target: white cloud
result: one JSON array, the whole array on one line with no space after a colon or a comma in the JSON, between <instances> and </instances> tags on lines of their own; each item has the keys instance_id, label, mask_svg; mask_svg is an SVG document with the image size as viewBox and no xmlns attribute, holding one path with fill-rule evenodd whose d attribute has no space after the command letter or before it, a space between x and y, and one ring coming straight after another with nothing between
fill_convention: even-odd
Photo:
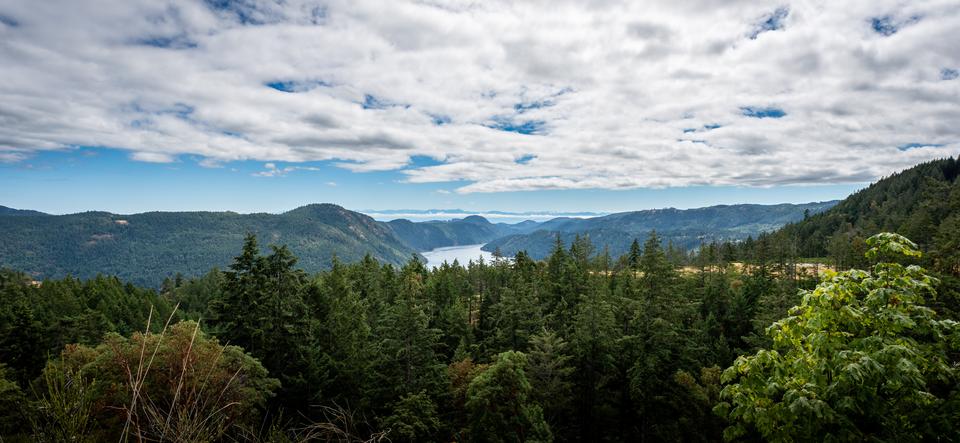
<instances>
[{"instance_id":1,"label":"white cloud","mask_svg":"<svg viewBox=\"0 0 960 443\"><path fill-rule=\"evenodd\" d=\"M22 161L29 157L27 154L19 152L6 152L0 151L0 163L14 163Z\"/></svg>"},{"instance_id":2,"label":"white cloud","mask_svg":"<svg viewBox=\"0 0 960 443\"><path fill-rule=\"evenodd\" d=\"M215 10L193 0L102 0L97 7L69 0L0 4L0 96L0 162L22 161L35 151L82 146L110 146L129 150L136 161L171 162L181 155L200 155L202 164L214 166L239 159L285 163L254 174L275 177L303 168L296 163L328 160L355 172L403 169L410 182L457 182L459 193L519 190L727 185L766 186L788 183L865 182L928 159L960 153L960 79L944 79L944 69L960 69L960 45L955 44L960 15L956 0L819 2L675 1L498 1L248 0ZM743 115L743 108L783 110L784 118L753 118ZM412 156L432 157L439 165L411 166ZM872 19L880 17L897 29L874 30ZM532 136L489 128L535 130ZM928 147L899 150L910 143Z\"/></svg>"},{"instance_id":3,"label":"white cloud","mask_svg":"<svg viewBox=\"0 0 960 443\"><path fill-rule=\"evenodd\" d=\"M167 153L159 152L146 152L138 151L130 154L130 158L137 161L155 163L171 163L176 160L173 156Z\"/></svg>"},{"instance_id":4,"label":"white cloud","mask_svg":"<svg viewBox=\"0 0 960 443\"><path fill-rule=\"evenodd\" d=\"M269 162L264 164L264 170L250 174L259 177L282 177L292 172L304 170L309 171L316 171L320 170L319 168L304 166L294 166L278 167L275 163ZM327 185L336 186L336 184L332 182L328 182Z\"/></svg>"}]
</instances>

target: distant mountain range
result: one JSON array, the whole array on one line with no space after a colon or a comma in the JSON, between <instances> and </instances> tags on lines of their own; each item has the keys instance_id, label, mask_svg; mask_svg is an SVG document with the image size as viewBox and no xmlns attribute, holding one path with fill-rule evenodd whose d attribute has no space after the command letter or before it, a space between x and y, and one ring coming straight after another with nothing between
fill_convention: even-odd
<instances>
[{"instance_id":1,"label":"distant mountain range","mask_svg":"<svg viewBox=\"0 0 960 443\"><path fill-rule=\"evenodd\" d=\"M798 221L829 209L840 201L833 201L799 204L757 205L753 204L723 205L683 210L671 208L618 213L594 218L558 218L540 224L528 233L520 233L499 238L486 244L482 249L492 252L498 249L508 257L523 249L535 259L542 259L550 253L558 235L565 244L569 245L577 235L588 236L598 251L606 247L614 258L625 253L634 239L642 241L654 229L665 240L685 249L695 248L703 241L714 241L737 240L775 230L789 223Z\"/></svg>"},{"instance_id":2,"label":"distant mountain range","mask_svg":"<svg viewBox=\"0 0 960 443\"><path fill-rule=\"evenodd\" d=\"M39 279L71 275L87 279L99 273L115 275L136 284L158 286L164 278L178 272L191 277L215 267L226 267L239 252L246 232L257 233L262 245L287 244L300 259L299 266L309 272L327 268L334 256L350 262L369 254L385 263L402 264L421 252L440 247L483 243L485 251L499 250L507 256L524 249L537 259L547 256L558 235L567 246L577 235L588 236L600 252L606 246L614 257L625 253L633 239L642 239L653 229L680 248L695 248L701 241L741 239L772 231L772 237L784 236L799 246L801 256L822 257L846 243L842 239L861 239L883 230L901 232L932 252L937 265L960 270L958 239L960 235L960 160L949 158L925 163L883 179L843 200L802 204L760 205L725 205L686 210L672 209L647 210L588 217L579 214L540 221L528 220L517 223L493 223L481 216L417 222L402 218L383 221L331 204L311 204L280 214L239 214L231 212L156 212L128 215L94 212L65 215L55 215L0 206L0 266L22 270ZM444 216L457 214L459 210L434 210L421 212ZM850 257L862 256L862 251L850 250Z\"/></svg>"},{"instance_id":3,"label":"distant mountain range","mask_svg":"<svg viewBox=\"0 0 960 443\"><path fill-rule=\"evenodd\" d=\"M524 232L521 226L502 223L494 224L482 217L474 215L465 218L446 221L435 221L415 222L405 219L392 220L386 223L401 240L419 251L426 251L440 247L477 244L486 243L502 236ZM536 222L529 222L536 226Z\"/></svg>"},{"instance_id":4,"label":"distant mountain range","mask_svg":"<svg viewBox=\"0 0 960 443\"><path fill-rule=\"evenodd\" d=\"M198 275L214 267L226 267L240 251L245 233L256 233L262 246L285 243L299 258L299 266L308 271L317 271L328 267L334 255L345 261L359 260L368 253L382 262L400 264L418 255L416 250L400 240L389 226L368 216L329 204L314 204L280 214L240 214L229 212L153 212L129 215L94 212L65 215L32 214L0 207L0 266L22 270L38 278L73 276L87 278L99 273L118 276L135 284L157 286L168 276L178 272L188 276Z\"/></svg>"},{"instance_id":5,"label":"distant mountain range","mask_svg":"<svg viewBox=\"0 0 960 443\"><path fill-rule=\"evenodd\" d=\"M471 211L460 209L428 209L424 210L408 209L399 209L395 210L360 210L360 212L382 221L388 221L396 219L406 219L416 222L424 221L447 220L463 218L474 215L482 217L497 223L506 223L513 224L526 221L540 222L562 217L575 218L584 218L602 216L608 213L588 212L527 211L523 212L499 211Z\"/></svg>"},{"instance_id":6,"label":"distant mountain range","mask_svg":"<svg viewBox=\"0 0 960 443\"><path fill-rule=\"evenodd\" d=\"M737 239L777 228L833 206L836 201L799 205L734 205L685 210L667 209L628 212L595 217L558 217L543 221L528 220L517 223L492 223L485 217L474 215L443 221L436 220L416 222L406 219L397 219L386 222L331 204L311 204L280 214L239 214L231 212L156 212L128 215L94 212L65 215L52 215L0 206L0 266L22 270L38 278L73 276L87 278L100 273L118 276L136 284L156 286L166 277L178 272L188 276L198 275L214 267L226 267L240 251L244 235L249 232L257 234L262 245L285 244L300 258L299 266L309 272L327 268L335 256L344 261L360 260L366 253L385 263L401 264L425 251L440 247L486 243L484 249L492 251L498 248L508 256L525 249L538 259L547 255L558 233L568 245L576 234L588 235L600 249L607 245L615 256L624 252L634 238L642 238L652 228L683 247L693 247L702 239ZM454 211L432 211L449 214Z\"/></svg>"}]
</instances>

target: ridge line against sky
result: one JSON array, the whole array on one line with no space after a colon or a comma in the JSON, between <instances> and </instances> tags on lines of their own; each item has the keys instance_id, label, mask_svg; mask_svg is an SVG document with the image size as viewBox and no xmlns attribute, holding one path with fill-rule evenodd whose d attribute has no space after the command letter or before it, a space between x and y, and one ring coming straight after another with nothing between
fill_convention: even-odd
<instances>
[{"instance_id":1,"label":"ridge line against sky","mask_svg":"<svg viewBox=\"0 0 960 443\"><path fill-rule=\"evenodd\" d=\"M585 219L601 217L627 212L652 212L670 210L690 210L707 209L719 206L738 206L734 205L716 205L686 208L665 207L651 208L643 208L630 211L616 212L590 212L532 211L521 212L503 211L472 211L454 208L446 209L427 209L423 210L409 209L382 210L366 209L346 209L366 215L379 221L389 221L401 219L407 219L415 222L434 221L447 221L463 219L469 216L482 216L492 223L506 223L510 224L528 221L540 222L560 218L578 218ZM86 212L107 212L119 216L131 216L145 213L118 213L93 209L85 211L66 213L54 213L40 212L45 215L69 215ZM280 215L300 208L299 207L273 212L252 212L222 211L237 213L243 215L262 213ZM830 203L835 203L839 200L800 203L795 205ZM17 208L1 205L0 207L16 210L34 210L30 208ZM159 211L163 212L196 212L194 211ZM777 206L782 204L758 205L760 206ZM220 212L218 211L199 211L203 212ZM757 205L755 204L740 204L744 205ZM312 203L314 205L323 203Z\"/></svg>"},{"instance_id":2,"label":"ridge line against sky","mask_svg":"<svg viewBox=\"0 0 960 443\"><path fill-rule=\"evenodd\" d=\"M785 192L779 203L841 198L867 183L929 159L960 155L960 49L954 32L960 28L960 8L956 0L819 2L810 1L540 1L204 0L100 0L91 2L10 0L0 8L0 164L0 199L34 201L58 198L65 207L98 201L74 202L84 193L135 200L135 194L119 195L128 182L141 180L148 196L178 187L163 171L176 169L201 197L184 196L180 207L195 207L229 197L227 188L290 190L294 182L313 191L281 202L257 202L266 209L287 202L332 201L356 207L451 206L503 209L614 211L645 207L749 201L774 202L772 190ZM71 189L55 198L53 181ZM567 201L542 191L564 191ZM611 195L593 190L633 190Z\"/></svg>"}]
</instances>

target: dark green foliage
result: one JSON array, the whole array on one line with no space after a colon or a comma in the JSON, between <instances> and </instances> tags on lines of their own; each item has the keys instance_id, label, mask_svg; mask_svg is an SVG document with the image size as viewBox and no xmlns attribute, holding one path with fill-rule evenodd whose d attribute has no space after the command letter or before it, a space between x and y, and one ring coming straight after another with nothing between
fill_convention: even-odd
<instances>
[{"instance_id":1,"label":"dark green foliage","mask_svg":"<svg viewBox=\"0 0 960 443\"><path fill-rule=\"evenodd\" d=\"M534 232L506 235L485 245L483 249L491 252L499 248L504 254L512 255L521 250L527 251L534 259L543 259L549 255L555 237L559 235L564 243L570 244L577 235L589 237L600 251L607 247L612 256L629 255L632 240L646 236L652 231L657 231L666 240L672 241L679 250L689 250L695 248L704 238L722 241L740 240L779 228L785 224L802 220L804 212L818 213L832 207L836 201L797 205L788 204L776 205L725 205L694 209L680 210L672 208L621 213L587 219L561 218L550 220L539 225Z\"/></svg>"},{"instance_id":2,"label":"dark green foliage","mask_svg":"<svg viewBox=\"0 0 960 443\"><path fill-rule=\"evenodd\" d=\"M0 361L7 365L14 379L24 386L39 375L49 356L56 356L65 345L71 343L96 344L108 332L127 334L145 328L152 309L155 318L166 318L172 311L170 304L153 291L124 284L117 278L99 276L85 282L69 278L58 281L35 282L23 274L0 269Z\"/></svg>"},{"instance_id":3,"label":"dark green foliage","mask_svg":"<svg viewBox=\"0 0 960 443\"><path fill-rule=\"evenodd\" d=\"M555 433L566 429L569 425L571 406L573 402L573 376L575 369L572 356L568 354L568 343L554 333L544 329L536 335L531 337L527 360L526 374L531 384L531 400L542 406L545 420Z\"/></svg>"},{"instance_id":4,"label":"dark green foliage","mask_svg":"<svg viewBox=\"0 0 960 443\"><path fill-rule=\"evenodd\" d=\"M31 216L48 215L39 211L29 210L24 210L11 208L4 206L0 206L0 216Z\"/></svg>"},{"instance_id":5,"label":"dark green foliage","mask_svg":"<svg viewBox=\"0 0 960 443\"><path fill-rule=\"evenodd\" d=\"M392 414L383 420L382 427L387 431L391 441L402 442L414 442L429 441L438 431L441 425L440 421L437 416L437 408L425 391L414 394L408 394L391 406Z\"/></svg>"},{"instance_id":6,"label":"dark green foliage","mask_svg":"<svg viewBox=\"0 0 960 443\"><path fill-rule=\"evenodd\" d=\"M430 326L430 311L429 300L424 297L422 265L414 261L405 267L401 274L397 297L385 312L377 335L381 338L378 346L379 358L376 364L376 370L379 382L374 389L376 393L375 397L384 400L400 398L411 393L425 392L429 395L436 397L443 391L445 365L436 352L439 346L441 331ZM379 404L390 403L384 401Z\"/></svg>"},{"instance_id":7,"label":"dark green foliage","mask_svg":"<svg viewBox=\"0 0 960 443\"><path fill-rule=\"evenodd\" d=\"M532 388L525 374L526 356L521 352L509 351L498 355L494 363L470 382L468 390L466 406L470 417L470 436L472 442L549 442L553 440L549 427L544 419L541 407L530 398Z\"/></svg>"},{"instance_id":8,"label":"dark green foliage","mask_svg":"<svg viewBox=\"0 0 960 443\"><path fill-rule=\"evenodd\" d=\"M955 157L921 164L883 179L848 197L831 209L794 224L787 225L775 235L791 239L800 247L799 255L805 257L818 257L831 256L842 268L865 265L863 243L866 238L883 231L900 233L916 241L922 250L936 251L931 260L955 255L956 248L951 248L949 243L957 237L950 235L960 216L960 183L957 179L960 163ZM948 259L933 268L938 271L949 270L953 263Z\"/></svg>"},{"instance_id":9,"label":"dark green foliage","mask_svg":"<svg viewBox=\"0 0 960 443\"><path fill-rule=\"evenodd\" d=\"M22 389L11 376L9 369L4 365L0 363L0 436L9 436L24 433L28 430L26 421L30 417L26 412L28 409L27 398L24 394Z\"/></svg>"},{"instance_id":10,"label":"dark green foliage","mask_svg":"<svg viewBox=\"0 0 960 443\"><path fill-rule=\"evenodd\" d=\"M630 266L628 255L614 265L611 260L588 258L593 247L584 236L566 248L559 240L547 262L536 262L521 252L511 261L444 266L431 271L413 259L400 270L368 258L349 265L334 261L331 270L310 276L296 269L296 259L282 246L263 256L253 236L226 272L213 271L197 279L171 278L161 295L103 277L83 282L71 279L45 282L37 288L22 274L3 272L1 316L7 334L0 341L5 359L16 363L7 374L25 386L39 374L38 366L70 342L100 343L103 333L144 324L153 304L155 320L170 315L169 301L182 301L211 334L250 353L281 383L268 406L273 417L283 409L291 435L322 430L329 435L378 435L381 430L393 441L497 441L524 434L527 439L626 441L709 441L718 439L726 422L710 413L720 394L716 366L728 366L738 354L750 354L773 343L760 333L798 301L795 291L816 285L811 275L787 273L777 262L777 244L757 248L771 239L754 240L755 252L744 267L723 262L724 248L719 245L692 270L679 271L655 233L650 235ZM92 380L118 379L114 368L83 364ZM90 362L88 347L67 347L72 358ZM944 400L940 415L927 413L941 422L949 419L951 400ZM951 382L940 382L933 394L950 398ZM116 429L114 424L97 415L97 428ZM115 335L107 341L113 348L130 348ZM189 346L185 341L167 343L170 352ZM330 411L339 411L336 425L314 421L330 420ZM955 363L957 354L947 354L946 361Z\"/></svg>"},{"instance_id":11,"label":"dark green foliage","mask_svg":"<svg viewBox=\"0 0 960 443\"><path fill-rule=\"evenodd\" d=\"M268 370L279 376L282 386L277 400L303 407L316 397L316 331L308 315L309 309L303 298L306 275L302 270L295 269L296 259L286 247L271 247L272 254L261 257L255 236L247 235L241 255L236 257L229 271L225 272L222 293L210 302L208 324L212 333L225 342L242 348L261 361Z\"/></svg>"},{"instance_id":12,"label":"dark green foliage","mask_svg":"<svg viewBox=\"0 0 960 443\"><path fill-rule=\"evenodd\" d=\"M366 305L370 300L361 299L357 291L352 288L347 278L345 267L336 261L332 270L315 284L320 286L322 297L321 304L328 306L320 317L320 338L318 342L321 353L319 360L319 371L324 378L321 390L324 398L337 403L364 406L363 394L370 389L371 374L376 347L367 313L371 310Z\"/></svg>"},{"instance_id":13,"label":"dark green foliage","mask_svg":"<svg viewBox=\"0 0 960 443\"><path fill-rule=\"evenodd\" d=\"M137 284L158 288L164 279L179 273L192 278L214 267L225 267L243 243L244 235L251 232L273 243L285 244L301 258L300 265L311 273L328 268L334 255L353 262L369 253L379 260L396 264L404 263L415 251L397 238L389 227L366 216L335 205L326 204L305 206L282 214L240 214L229 212L155 212L127 215L93 212L65 215L0 216L0 265L25 271L38 278L62 278L67 275L89 279L99 273L114 275Z\"/></svg>"},{"instance_id":14,"label":"dark green foliage","mask_svg":"<svg viewBox=\"0 0 960 443\"><path fill-rule=\"evenodd\" d=\"M178 311L182 317L198 320L206 313L210 301L221 297L225 281L225 276L217 267L197 279L185 279L178 273L174 279L165 279L161 289L161 295L171 303L178 306Z\"/></svg>"}]
</instances>

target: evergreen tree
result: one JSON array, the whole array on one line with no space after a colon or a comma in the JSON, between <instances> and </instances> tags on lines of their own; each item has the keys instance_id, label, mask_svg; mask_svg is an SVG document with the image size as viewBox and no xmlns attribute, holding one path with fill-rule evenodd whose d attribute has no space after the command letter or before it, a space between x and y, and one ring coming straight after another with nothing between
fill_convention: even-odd
<instances>
[{"instance_id":1,"label":"evergreen tree","mask_svg":"<svg viewBox=\"0 0 960 443\"><path fill-rule=\"evenodd\" d=\"M615 378L615 366L618 337L613 308L601 290L594 290L583 297L576 314L571 342L573 355L576 361L575 381L577 422L581 440L590 440L609 424L612 413L610 401L613 396L610 384Z\"/></svg>"},{"instance_id":2,"label":"evergreen tree","mask_svg":"<svg viewBox=\"0 0 960 443\"><path fill-rule=\"evenodd\" d=\"M430 321L423 297L423 284L419 272L405 272L405 277L395 301L388 309L378 332L380 339L379 360L376 368L380 383L372 388L376 393L374 398L384 404L390 404L408 394L423 392L435 399L440 395L444 382L444 366L436 352L439 345L440 331L430 327Z\"/></svg>"},{"instance_id":3,"label":"evergreen tree","mask_svg":"<svg viewBox=\"0 0 960 443\"><path fill-rule=\"evenodd\" d=\"M282 386L276 402L305 407L317 394L316 389L317 379L315 330L309 318L307 306L301 297L306 278L303 272L295 269L296 259L286 247L272 247L272 253L265 257L260 255L255 236L247 235L241 255L237 257L225 276L224 290L221 296L211 301L210 329L221 339L242 347L262 362L272 375L280 379Z\"/></svg>"},{"instance_id":4,"label":"evergreen tree","mask_svg":"<svg viewBox=\"0 0 960 443\"><path fill-rule=\"evenodd\" d=\"M572 356L567 353L568 343L554 333L543 328L540 332L530 338L526 372L532 388L531 399L542 406L545 420L554 431L554 435L559 437L560 433L569 423L573 393L573 385L572 380L575 369Z\"/></svg>"},{"instance_id":5,"label":"evergreen tree","mask_svg":"<svg viewBox=\"0 0 960 443\"><path fill-rule=\"evenodd\" d=\"M480 443L487 442L552 442L552 435L539 405L531 399L531 386L525 374L526 356L521 352L509 351L498 355L495 362L471 382L468 389L467 409L469 413L471 441Z\"/></svg>"},{"instance_id":6,"label":"evergreen tree","mask_svg":"<svg viewBox=\"0 0 960 443\"><path fill-rule=\"evenodd\" d=\"M639 270L642 251L638 239L634 238L629 249L628 257L628 261L630 268L635 271Z\"/></svg>"},{"instance_id":7,"label":"evergreen tree","mask_svg":"<svg viewBox=\"0 0 960 443\"><path fill-rule=\"evenodd\" d=\"M318 370L324 376L322 392L325 401L357 407L364 407L363 396L368 389L373 360L374 343L371 329L366 316L367 306L347 280L346 270L335 258L332 269L323 280L324 290L329 307L321 323L320 358Z\"/></svg>"}]
</instances>

